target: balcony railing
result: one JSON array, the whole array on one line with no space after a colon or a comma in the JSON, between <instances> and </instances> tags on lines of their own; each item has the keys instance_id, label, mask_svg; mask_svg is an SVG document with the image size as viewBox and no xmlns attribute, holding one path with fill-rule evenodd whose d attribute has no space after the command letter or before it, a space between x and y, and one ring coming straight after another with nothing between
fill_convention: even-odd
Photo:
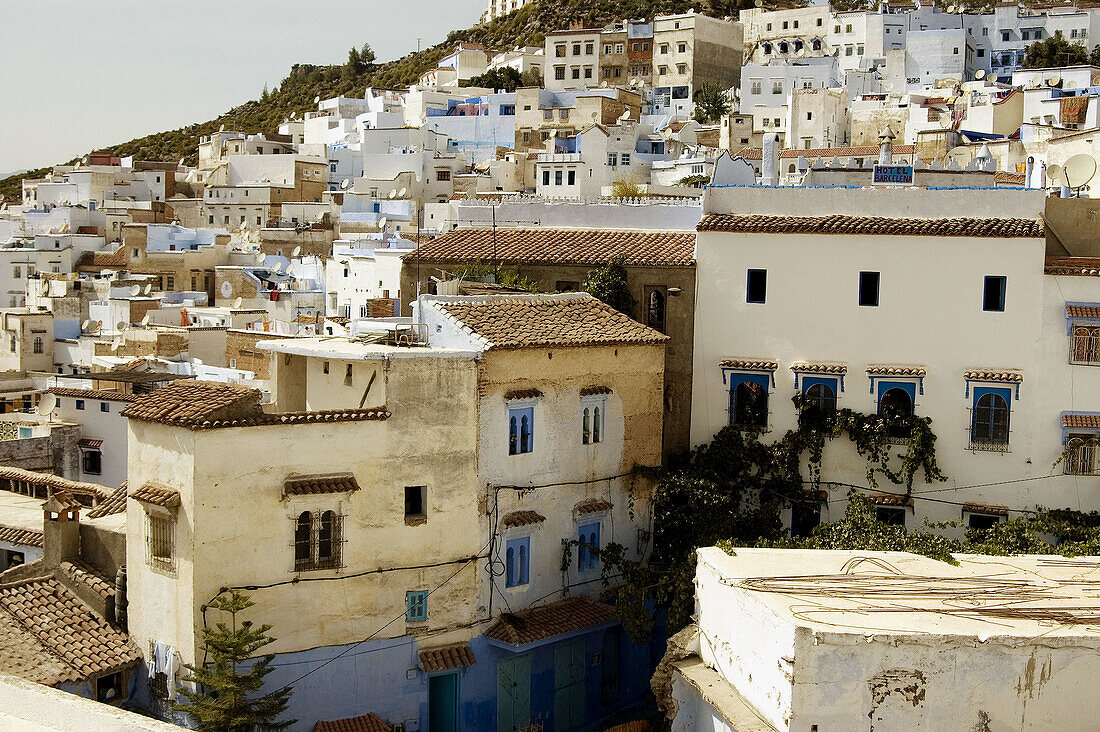
<instances>
[{"instance_id":1,"label":"balcony railing","mask_svg":"<svg viewBox=\"0 0 1100 732\"><path fill-rule=\"evenodd\" d=\"M1100 475L1100 466L1098 466L1097 456L1100 451L1100 445L1094 444L1080 440L1070 440L1067 444L1067 449L1063 462L1063 473L1069 475Z\"/></svg>"}]
</instances>

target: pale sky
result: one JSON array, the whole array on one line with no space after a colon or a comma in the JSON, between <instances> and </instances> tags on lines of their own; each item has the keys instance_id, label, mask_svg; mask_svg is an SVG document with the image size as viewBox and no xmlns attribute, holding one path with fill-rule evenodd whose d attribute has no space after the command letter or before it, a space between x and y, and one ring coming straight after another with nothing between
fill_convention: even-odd
<instances>
[{"instance_id":1,"label":"pale sky","mask_svg":"<svg viewBox=\"0 0 1100 732\"><path fill-rule=\"evenodd\" d=\"M265 83L274 88L294 63L345 63L349 47L370 43L381 62L416 50L418 36L425 48L444 39L449 30L473 26L487 2L481 0L179 0L0 0L0 177L14 171L65 162L92 149L207 120L246 100L258 98Z\"/></svg>"}]
</instances>

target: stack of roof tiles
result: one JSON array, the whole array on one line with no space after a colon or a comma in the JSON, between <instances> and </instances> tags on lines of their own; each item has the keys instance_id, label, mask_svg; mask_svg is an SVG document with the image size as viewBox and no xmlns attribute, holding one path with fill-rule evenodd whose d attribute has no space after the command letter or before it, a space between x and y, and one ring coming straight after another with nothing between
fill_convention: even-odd
<instances>
[{"instance_id":1,"label":"stack of roof tiles","mask_svg":"<svg viewBox=\"0 0 1100 732\"><path fill-rule=\"evenodd\" d=\"M838 235L887 235L941 237L1040 238L1046 236L1042 221L1030 219L988 218L944 218L940 219L892 218L840 215L818 216L789 216L712 214L704 217L697 228L701 232L718 232L784 234L808 233Z\"/></svg>"},{"instance_id":2,"label":"stack of roof tiles","mask_svg":"<svg viewBox=\"0 0 1100 732\"><path fill-rule=\"evenodd\" d=\"M392 732L392 727L374 713L367 714L351 718L327 721L317 721L313 728L313 732Z\"/></svg>"},{"instance_id":3,"label":"stack of roof tiles","mask_svg":"<svg viewBox=\"0 0 1100 732\"><path fill-rule=\"evenodd\" d=\"M525 610L502 616L485 632L486 637L516 645L526 644L611 621L614 617L614 611L611 606L582 597L574 597L549 605Z\"/></svg>"},{"instance_id":4,"label":"stack of roof tiles","mask_svg":"<svg viewBox=\"0 0 1100 732\"><path fill-rule=\"evenodd\" d=\"M97 500L104 500L111 496L113 491L104 486L98 484L74 481L51 474L32 471L10 466L0 466L0 480L19 481L35 485L46 485L54 491L65 491L73 494L94 496Z\"/></svg>"},{"instance_id":5,"label":"stack of roof tiles","mask_svg":"<svg viewBox=\"0 0 1100 732\"><path fill-rule=\"evenodd\" d=\"M418 655L423 670L428 673L472 665L476 663L476 659L468 643L463 642L429 649L421 650Z\"/></svg>"},{"instance_id":6,"label":"stack of roof tiles","mask_svg":"<svg viewBox=\"0 0 1100 732\"><path fill-rule=\"evenodd\" d=\"M668 340L667 336L641 324L590 295L578 293L556 296L495 296L465 300L448 300L432 301L432 305L439 308L466 329L482 339L488 348L515 349L530 347L562 347L600 345L661 344Z\"/></svg>"},{"instance_id":7,"label":"stack of roof tiles","mask_svg":"<svg viewBox=\"0 0 1100 732\"><path fill-rule=\"evenodd\" d=\"M694 232L655 232L544 228L536 229L484 229L462 228L443 235L424 244L403 258L410 260L417 259L440 263L463 263L476 260L491 260L497 262L534 264L543 263L582 265L588 266L604 264L618 254L625 255L625 265L688 266L694 263Z\"/></svg>"}]
</instances>

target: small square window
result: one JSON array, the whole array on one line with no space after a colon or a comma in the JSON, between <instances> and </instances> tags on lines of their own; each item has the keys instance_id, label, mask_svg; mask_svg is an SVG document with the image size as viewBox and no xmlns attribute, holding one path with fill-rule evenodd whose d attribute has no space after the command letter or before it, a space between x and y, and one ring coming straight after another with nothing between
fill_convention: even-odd
<instances>
[{"instance_id":1,"label":"small square window","mask_svg":"<svg viewBox=\"0 0 1100 732\"><path fill-rule=\"evenodd\" d=\"M100 405L100 411L105 413L110 411L109 403L105 402L101 402Z\"/></svg>"},{"instance_id":2,"label":"small square window","mask_svg":"<svg viewBox=\"0 0 1100 732\"><path fill-rule=\"evenodd\" d=\"M767 269L748 269L747 276L746 302L760 304L765 303L766 299Z\"/></svg>"},{"instance_id":3,"label":"small square window","mask_svg":"<svg viewBox=\"0 0 1100 732\"><path fill-rule=\"evenodd\" d=\"M404 516L406 523L415 522L417 523L422 522L426 519L426 486L406 486L404 489Z\"/></svg>"},{"instance_id":4,"label":"small square window","mask_svg":"<svg viewBox=\"0 0 1100 732\"><path fill-rule=\"evenodd\" d=\"M984 281L983 304L983 310L990 312L1002 312L1005 310L1006 276L985 276Z\"/></svg>"},{"instance_id":5,"label":"small square window","mask_svg":"<svg viewBox=\"0 0 1100 732\"><path fill-rule=\"evenodd\" d=\"M995 515L969 513L967 519L967 526L970 528L985 530L991 528L995 525L1000 522L1000 517Z\"/></svg>"},{"instance_id":6,"label":"small square window","mask_svg":"<svg viewBox=\"0 0 1100 732\"><path fill-rule=\"evenodd\" d=\"M406 593L406 618L407 622L415 622L426 621L428 617L427 599L428 595L428 591L410 591Z\"/></svg>"},{"instance_id":7,"label":"small square window","mask_svg":"<svg viewBox=\"0 0 1100 732\"><path fill-rule=\"evenodd\" d=\"M869 307L877 307L879 303L880 272L865 271L859 273L859 305Z\"/></svg>"},{"instance_id":8,"label":"small square window","mask_svg":"<svg viewBox=\"0 0 1100 732\"><path fill-rule=\"evenodd\" d=\"M905 526L906 510L904 507L890 506L877 506L875 513L876 520L884 524L893 525Z\"/></svg>"},{"instance_id":9,"label":"small square window","mask_svg":"<svg viewBox=\"0 0 1100 732\"><path fill-rule=\"evenodd\" d=\"M506 544L505 563L506 587L515 587L529 584L530 544L530 537L525 537L508 540Z\"/></svg>"},{"instance_id":10,"label":"small square window","mask_svg":"<svg viewBox=\"0 0 1100 732\"><path fill-rule=\"evenodd\" d=\"M84 410L85 408L85 404L84 400L78 399L77 398L75 408L78 410Z\"/></svg>"},{"instance_id":11,"label":"small square window","mask_svg":"<svg viewBox=\"0 0 1100 732\"><path fill-rule=\"evenodd\" d=\"M97 449L84 449L82 452L82 473L90 475L100 475L102 458L101 451Z\"/></svg>"}]
</instances>

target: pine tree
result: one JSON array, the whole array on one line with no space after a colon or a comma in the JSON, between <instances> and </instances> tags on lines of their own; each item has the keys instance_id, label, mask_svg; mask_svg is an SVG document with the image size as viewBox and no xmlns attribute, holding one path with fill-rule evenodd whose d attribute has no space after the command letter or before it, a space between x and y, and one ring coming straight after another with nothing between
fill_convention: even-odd
<instances>
[{"instance_id":1,"label":"pine tree","mask_svg":"<svg viewBox=\"0 0 1100 732\"><path fill-rule=\"evenodd\" d=\"M262 688L264 677L275 670L269 666L275 655L265 655L246 668L241 667L256 651L275 640L266 633L272 626L265 624L255 628L251 621L237 622L237 614L254 605L248 596L233 590L229 595L220 595L208 605L209 609L219 610L231 614L231 623L218 622L214 628L203 628L203 649L212 661L201 666L184 665L190 674L182 680L200 685L198 691L179 690L189 701L176 705L176 710L185 712L198 722L200 729L221 732L250 732L255 729L280 730L291 726L296 720L277 722L277 718L285 712L292 689L285 687L260 697L250 696Z\"/></svg>"}]
</instances>

